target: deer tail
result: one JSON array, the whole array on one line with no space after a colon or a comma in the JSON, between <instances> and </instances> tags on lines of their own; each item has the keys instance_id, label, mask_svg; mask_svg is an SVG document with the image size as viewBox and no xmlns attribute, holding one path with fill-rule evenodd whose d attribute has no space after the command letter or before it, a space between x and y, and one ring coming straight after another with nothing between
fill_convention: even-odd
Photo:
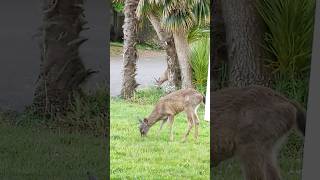
<instances>
[{"instance_id":1,"label":"deer tail","mask_svg":"<svg viewBox=\"0 0 320 180\"><path fill-rule=\"evenodd\" d=\"M306 112L304 108L302 107L301 106L301 105L296 102L292 102L292 103L296 108L297 109L296 114L296 121L298 129L303 135L304 136L305 136L306 122Z\"/></svg>"}]
</instances>

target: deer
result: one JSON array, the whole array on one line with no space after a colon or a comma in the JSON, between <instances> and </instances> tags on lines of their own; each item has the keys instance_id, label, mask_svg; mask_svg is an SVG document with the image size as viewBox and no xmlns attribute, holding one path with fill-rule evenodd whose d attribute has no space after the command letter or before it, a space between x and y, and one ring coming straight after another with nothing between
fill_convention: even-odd
<instances>
[{"instance_id":1,"label":"deer","mask_svg":"<svg viewBox=\"0 0 320 180\"><path fill-rule=\"evenodd\" d=\"M188 126L187 130L183 137L183 142L185 142L193 126L195 126L195 132L194 136L196 141L198 138L198 133L199 119L197 114L197 110L199 106L202 102L205 103L205 97L199 92L192 88L188 88L184 89L181 89L161 97L148 117L139 120L140 124L139 130L142 137L147 135L149 129L159 121L162 121L160 125L160 130L159 128L158 135L159 135L162 128L165 123L168 122L170 129L170 141L173 141L173 124L175 115L176 115L183 111L185 112L187 116Z\"/></svg>"},{"instance_id":2,"label":"deer","mask_svg":"<svg viewBox=\"0 0 320 180\"><path fill-rule=\"evenodd\" d=\"M155 79L155 83L156 87L160 87L164 82L168 80L168 69L165 70L165 71L158 79L154 78Z\"/></svg>"},{"instance_id":3,"label":"deer","mask_svg":"<svg viewBox=\"0 0 320 180\"><path fill-rule=\"evenodd\" d=\"M211 168L215 168L222 162L231 158L236 157L241 163L243 173L246 180L280 180L281 178L277 162L277 152L280 146L283 144L284 140L292 129L297 129L304 138L305 133L306 119L306 112L298 103L289 99L277 92L269 88L255 85L241 88L226 88L212 92L210 99L212 103L210 115L211 139Z\"/></svg>"}]
</instances>

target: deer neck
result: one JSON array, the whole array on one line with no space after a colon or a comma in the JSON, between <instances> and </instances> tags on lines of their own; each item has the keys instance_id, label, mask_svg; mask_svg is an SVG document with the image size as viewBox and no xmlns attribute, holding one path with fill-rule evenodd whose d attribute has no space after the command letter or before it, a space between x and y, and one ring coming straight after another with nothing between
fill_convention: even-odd
<instances>
[{"instance_id":1,"label":"deer neck","mask_svg":"<svg viewBox=\"0 0 320 180\"><path fill-rule=\"evenodd\" d=\"M148 121L147 124L149 127L153 126L158 120L159 122L160 117L159 119L159 114L155 111L153 111L147 118Z\"/></svg>"}]
</instances>

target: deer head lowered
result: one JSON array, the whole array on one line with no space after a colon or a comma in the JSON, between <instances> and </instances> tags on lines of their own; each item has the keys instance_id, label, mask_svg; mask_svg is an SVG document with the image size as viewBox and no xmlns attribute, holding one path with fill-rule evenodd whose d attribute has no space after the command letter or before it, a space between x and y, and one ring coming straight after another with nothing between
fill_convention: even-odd
<instances>
[{"instance_id":1,"label":"deer head lowered","mask_svg":"<svg viewBox=\"0 0 320 180\"><path fill-rule=\"evenodd\" d=\"M211 119L211 162L212 168L218 166L221 162L233 157L237 157L240 161L242 165L246 180L280 180L280 174L278 170L276 158L276 145L281 144L281 139L288 135L288 132L295 127L304 135L305 131L306 119L305 111L298 103L291 101L285 97L269 88L258 86L251 86L242 88L230 88L217 91L211 93L212 108L210 117Z\"/></svg>"},{"instance_id":2,"label":"deer head lowered","mask_svg":"<svg viewBox=\"0 0 320 180\"><path fill-rule=\"evenodd\" d=\"M194 125L195 127L195 139L199 138L198 137L198 130L199 120L197 114L197 109L201 102L204 102L204 96L200 93L194 89L188 88L189 89L184 89L176 91L165 96L160 99L149 116L140 121L140 125L139 129L140 129L141 136L146 136L150 128L159 121L162 120L159 131L160 132L164 124L164 123L168 121L170 128L170 140L173 140L173 129L174 116L183 111L186 113L188 120L188 128L186 133L184 136L183 141L185 141L191 130Z\"/></svg>"},{"instance_id":3,"label":"deer head lowered","mask_svg":"<svg viewBox=\"0 0 320 180\"><path fill-rule=\"evenodd\" d=\"M157 78L159 79L154 78L156 87L160 87L164 82L168 80L168 69L164 70L166 71L160 76L162 77Z\"/></svg>"}]
</instances>

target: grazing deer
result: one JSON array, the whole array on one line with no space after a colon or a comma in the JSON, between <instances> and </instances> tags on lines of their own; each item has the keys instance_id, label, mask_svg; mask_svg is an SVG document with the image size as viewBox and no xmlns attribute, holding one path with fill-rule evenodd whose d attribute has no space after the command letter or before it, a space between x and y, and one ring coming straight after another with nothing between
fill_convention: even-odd
<instances>
[{"instance_id":1,"label":"grazing deer","mask_svg":"<svg viewBox=\"0 0 320 180\"><path fill-rule=\"evenodd\" d=\"M164 82L168 80L168 69L166 69L164 73L157 79L155 79L155 85L158 87L160 87Z\"/></svg>"},{"instance_id":2,"label":"grazing deer","mask_svg":"<svg viewBox=\"0 0 320 180\"><path fill-rule=\"evenodd\" d=\"M276 92L268 88L259 86L251 86L242 88L228 88L211 93L212 110L211 111L211 159L213 167L218 166L220 162L233 157L238 157L242 165L246 180L280 180L280 174L278 170L276 156L277 146L281 146L281 140L284 139L291 129L295 127L305 136L306 117L305 110L297 103L290 100Z\"/></svg>"},{"instance_id":3,"label":"grazing deer","mask_svg":"<svg viewBox=\"0 0 320 180\"><path fill-rule=\"evenodd\" d=\"M146 136L150 128L158 121L162 120L159 131L160 132L165 122L168 121L170 128L170 140L173 141L173 129L174 116L179 113L183 111L186 113L188 121L188 127L183 139L185 141L191 130L194 124L195 128L195 139L199 138L198 137L198 130L199 120L197 114L197 109L201 102L206 101L203 95L194 89L188 88L189 89L184 89L176 91L165 96L160 99L151 113L148 117L140 121L140 130L141 136Z\"/></svg>"}]
</instances>

